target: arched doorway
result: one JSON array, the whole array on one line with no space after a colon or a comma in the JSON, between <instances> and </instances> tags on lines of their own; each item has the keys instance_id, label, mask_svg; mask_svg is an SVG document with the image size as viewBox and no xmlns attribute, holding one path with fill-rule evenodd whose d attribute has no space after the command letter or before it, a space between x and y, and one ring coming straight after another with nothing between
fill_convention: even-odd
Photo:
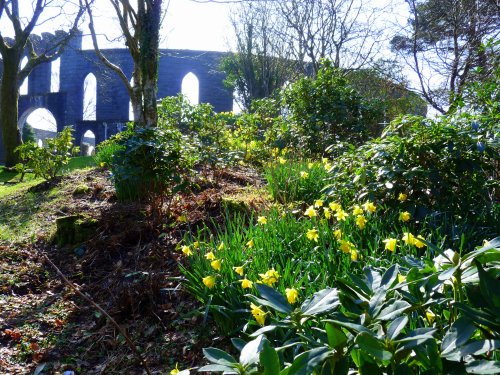
<instances>
[{"instance_id":1,"label":"arched doorway","mask_svg":"<svg viewBox=\"0 0 500 375\"><path fill-rule=\"evenodd\" d=\"M191 104L195 105L199 104L199 81L196 75L190 72L183 78L181 85L181 93L187 97Z\"/></svg>"},{"instance_id":2,"label":"arched doorway","mask_svg":"<svg viewBox=\"0 0 500 375\"><path fill-rule=\"evenodd\" d=\"M97 93L97 83L95 75L93 73L89 73L84 79L83 90L83 108L82 119L85 121L96 121Z\"/></svg>"},{"instance_id":3,"label":"arched doorway","mask_svg":"<svg viewBox=\"0 0 500 375\"><path fill-rule=\"evenodd\" d=\"M95 154L95 147L96 143L95 139L95 135L91 130L87 130L83 135L81 139L80 148L80 152L82 156L90 156Z\"/></svg>"},{"instance_id":4,"label":"arched doorway","mask_svg":"<svg viewBox=\"0 0 500 375\"><path fill-rule=\"evenodd\" d=\"M29 141L37 143L39 145L46 145L46 139L55 137L57 133L57 123L55 118L51 112L44 108L30 108L23 113L19 118L18 124L24 143Z\"/></svg>"}]
</instances>

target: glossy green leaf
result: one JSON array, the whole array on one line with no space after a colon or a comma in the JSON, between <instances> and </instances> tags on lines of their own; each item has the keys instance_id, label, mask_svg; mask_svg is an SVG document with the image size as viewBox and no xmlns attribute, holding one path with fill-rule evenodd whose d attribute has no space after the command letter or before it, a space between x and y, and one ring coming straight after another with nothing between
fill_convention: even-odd
<instances>
[{"instance_id":1,"label":"glossy green leaf","mask_svg":"<svg viewBox=\"0 0 500 375\"><path fill-rule=\"evenodd\" d=\"M262 350L260 353L260 364L264 367L264 371L263 375L275 375L280 373L280 364L279 357L276 351L270 344L268 340L264 340Z\"/></svg>"},{"instance_id":2,"label":"glossy green leaf","mask_svg":"<svg viewBox=\"0 0 500 375\"><path fill-rule=\"evenodd\" d=\"M264 284L257 283L253 285L255 285L257 290L262 298L258 300L258 302L274 309L277 311L288 314L293 310L292 306L289 304L285 296L284 296L276 290Z\"/></svg>"},{"instance_id":3,"label":"glossy green leaf","mask_svg":"<svg viewBox=\"0 0 500 375\"><path fill-rule=\"evenodd\" d=\"M225 374L237 374L237 372L231 367L223 365L217 364L213 364L209 365L203 366L197 370L200 372L222 372Z\"/></svg>"},{"instance_id":4,"label":"glossy green leaf","mask_svg":"<svg viewBox=\"0 0 500 375\"><path fill-rule=\"evenodd\" d=\"M259 356L262 349L265 337L262 334L255 339L247 343L243 348L241 352L239 360L241 365L246 366L260 362L259 361Z\"/></svg>"},{"instance_id":5,"label":"glossy green leaf","mask_svg":"<svg viewBox=\"0 0 500 375\"><path fill-rule=\"evenodd\" d=\"M325 329L327 334L328 342L330 346L330 347L337 348L343 346L347 341L347 337L342 330L336 327L336 326L329 322L328 321L325 325Z\"/></svg>"},{"instance_id":6,"label":"glossy green leaf","mask_svg":"<svg viewBox=\"0 0 500 375\"><path fill-rule=\"evenodd\" d=\"M475 374L500 374L500 361L477 360L469 363L465 366L468 373Z\"/></svg>"},{"instance_id":7,"label":"glossy green leaf","mask_svg":"<svg viewBox=\"0 0 500 375\"><path fill-rule=\"evenodd\" d=\"M362 332L356 336L355 341L358 346L363 350L378 360L385 364L389 363L392 357L392 353L389 351L387 349L383 342L371 334L364 332Z\"/></svg>"},{"instance_id":8,"label":"glossy green leaf","mask_svg":"<svg viewBox=\"0 0 500 375\"><path fill-rule=\"evenodd\" d=\"M322 314L333 311L335 309L340 305L337 289L324 289L312 295L312 298L306 300L301 306L301 310L304 315L308 315L312 316Z\"/></svg>"},{"instance_id":9,"label":"glossy green leaf","mask_svg":"<svg viewBox=\"0 0 500 375\"><path fill-rule=\"evenodd\" d=\"M443 356L447 356L447 354L453 351L459 346L467 342L472 335L477 329L468 318L462 317L453 323L445 335L442 341L441 347L441 351Z\"/></svg>"},{"instance_id":10,"label":"glossy green leaf","mask_svg":"<svg viewBox=\"0 0 500 375\"><path fill-rule=\"evenodd\" d=\"M406 310L412 306L407 302L405 301L395 301L395 302L388 304L390 305L381 310L377 317L380 320L390 320L395 318L399 316Z\"/></svg>"},{"instance_id":11,"label":"glossy green leaf","mask_svg":"<svg viewBox=\"0 0 500 375\"><path fill-rule=\"evenodd\" d=\"M400 316L391 322L388 327L387 332L387 337L391 340L395 340L399 334L404 328L408 322L408 317L406 316Z\"/></svg>"},{"instance_id":12,"label":"glossy green leaf","mask_svg":"<svg viewBox=\"0 0 500 375\"><path fill-rule=\"evenodd\" d=\"M211 362L215 364L228 365L233 364L238 362L229 354L222 350L215 348L211 347L209 348L204 348L203 351L205 358Z\"/></svg>"},{"instance_id":13,"label":"glossy green leaf","mask_svg":"<svg viewBox=\"0 0 500 375\"><path fill-rule=\"evenodd\" d=\"M288 371L288 375L311 375L316 367L323 363L332 353L329 348L323 347L319 347L302 353L295 357Z\"/></svg>"}]
</instances>

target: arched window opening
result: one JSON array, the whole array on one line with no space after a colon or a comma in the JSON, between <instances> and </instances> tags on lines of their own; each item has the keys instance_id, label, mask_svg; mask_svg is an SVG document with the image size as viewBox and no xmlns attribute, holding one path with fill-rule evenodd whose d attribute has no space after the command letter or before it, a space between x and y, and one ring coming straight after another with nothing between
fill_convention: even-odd
<instances>
[{"instance_id":1,"label":"arched window opening","mask_svg":"<svg viewBox=\"0 0 500 375\"><path fill-rule=\"evenodd\" d=\"M95 135L92 131L88 130L83 134L81 141L80 151L82 156L90 156L95 154Z\"/></svg>"},{"instance_id":2,"label":"arched window opening","mask_svg":"<svg viewBox=\"0 0 500 375\"><path fill-rule=\"evenodd\" d=\"M30 77L26 77L20 87L19 92L20 95L28 95L28 78ZM28 62L28 58L26 56L22 59L20 69L21 70L25 67Z\"/></svg>"},{"instance_id":3,"label":"arched window opening","mask_svg":"<svg viewBox=\"0 0 500 375\"><path fill-rule=\"evenodd\" d=\"M89 73L86 77L84 81L83 90L83 115L82 117L84 121L96 121L96 114L97 92L97 84L95 75L93 73Z\"/></svg>"},{"instance_id":4,"label":"arched window opening","mask_svg":"<svg viewBox=\"0 0 500 375\"><path fill-rule=\"evenodd\" d=\"M243 110L243 108L241 104L241 96L238 90L236 90L233 94L233 101L232 112L235 114L240 114Z\"/></svg>"},{"instance_id":5,"label":"arched window opening","mask_svg":"<svg viewBox=\"0 0 500 375\"><path fill-rule=\"evenodd\" d=\"M59 58L51 62L51 79L50 92L54 93L60 91L60 58Z\"/></svg>"},{"instance_id":6,"label":"arched window opening","mask_svg":"<svg viewBox=\"0 0 500 375\"><path fill-rule=\"evenodd\" d=\"M135 121L134 111L132 103L132 101L130 98L129 103L129 115L128 117L129 121ZM134 78L132 77L130 81L130 84L133 88L134 84Z\"/></svg>"},{"instance_id":7,"label":"arched window opening","mask_svg":"<svg viewBox=\"0 0 500 375\"><path fill-rule=\"evenodd\" d=\"M46 144L46 139L55 137L57 133L57 126L55 118L50 111L44 108L31 108L24 113L19 119L19 126L22 136L23 142L33 142L41 147Z\"/></svg>"},{"instance_id":8,"label":"arched window opening","mask_svg":"<svg viewBox=\"0 0 500 375\"><path fill-rule=\"evenodd\" d=\"M199 104L199 81L195 74L190 72L183 78L181 86L181 93L187 97L191 104L195 105Z\"/></svg>"}]
</instances>

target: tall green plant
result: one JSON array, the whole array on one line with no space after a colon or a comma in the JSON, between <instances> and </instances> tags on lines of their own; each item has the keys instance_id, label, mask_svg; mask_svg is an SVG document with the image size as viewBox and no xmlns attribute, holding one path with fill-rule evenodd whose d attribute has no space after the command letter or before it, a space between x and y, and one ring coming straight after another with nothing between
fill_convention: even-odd
<instances>
[{"instance_id":1,"label":"tall green plant","mask_svg":"<svg viewBox=\"0 0 500 375\"><path fill-rule=\"evenodd\" d=\"M36 177L41 177L47 180L54 179L68 163L71 157L79 153L79 148L73 146L72 128L66 127L53 138L47 138L46 143L44 147L38 147L34 142L28 142L16 148L21 163L17 164L15 168L24 175L28 170L32 171Z\"/></svg>"}]
</instances>

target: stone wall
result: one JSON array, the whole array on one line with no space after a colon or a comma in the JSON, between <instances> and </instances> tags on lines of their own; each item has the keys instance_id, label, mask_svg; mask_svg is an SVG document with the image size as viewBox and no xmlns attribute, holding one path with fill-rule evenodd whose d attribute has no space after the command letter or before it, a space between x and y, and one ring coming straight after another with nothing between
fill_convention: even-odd
<instances>
[{"instance_id":1,"label":"stone wall","mask_svg":"<svg viewBox=\"0 0 500 375\"><path fill-rule=\"evenodd\" d=\"M123 84L116 74L103 66L98 60L93 50L82 50L82 36L80 32L68 45L60 60L60 88L58 93L51 93L51 64L43 64L36 67L28 78L28 95L20 96L19 107L19 117L21 125L32 111L39 108L46 108L52 113L56 120L58 131L71 124L75 129L76 144L80 144L82 136L87 130L92 130L96 137L96 145L118 131L129 119L129 96ZM158 81L158 98L175 95L181 92L182 79L190 72L196 75L199 81L199 103L211 103L216 111L231 111L233 104L233 93L224 86L225 74L219 70L220 60L226 54L220 52L161 49L160 54ZM84 80L90 72L96 77L97 87L96 121L83 121ZM102 51L110 60L119 65L127 76L131 77L133 64L127 49L109 49ZM54 34L45 33L40 37L35 35L32 38L37 48L43 48L55 39L63 36L59 31ZM3 143L0 142L0 164L3 160ZM0 76L2 68L0 59Z\"/></svg>"}]
</instances>

